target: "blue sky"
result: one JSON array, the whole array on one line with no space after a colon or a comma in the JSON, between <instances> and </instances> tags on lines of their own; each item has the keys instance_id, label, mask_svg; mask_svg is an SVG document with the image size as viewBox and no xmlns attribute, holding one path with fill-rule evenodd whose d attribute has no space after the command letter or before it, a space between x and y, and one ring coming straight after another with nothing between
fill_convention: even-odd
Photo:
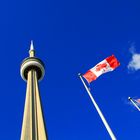
<instances>
[{"instance_id":1,"label":"blue sky","mask_svg":"<svg viewBox=\"0 0 140 140\"><path fill-rule=\"evenodd\" d=\"M109 140L110 138L82 84L77 75L79 72L84 73L105 58L113 54L117 57L121 64L115 71L103 75L91 84L91 90L94 97L100 107L118 140L132 140L139 139L140 121L140 114L133 106L128 103L128 96L140 98L140 81L139 60L139 55L134 55L140 53L140 2L133 0L115 1L107 0L109 1L101 0L98 1L90 0L85 1L81 0L72 0L68 1L64 0L45 0L35 1L26 0L22 1L14 0L6 0L0 2L0 54L1 66L0 70L1 76L0 84L1 89L0 98L0 108L1 112L0 119L0 139L5 140L13 139L18 140L20 139L22 121L26 88L26 83L20 78L20 65L23 59L28 56L28 52L31 40L33 40L37 55L44 61L46 68L46 74L44 78L40 83L40 88L43 106L48 133L49 140ZM138 65L129 65L130 70L128 70L128 64L133 60ZM132 47L136 49L134 52Z\"/></svg>"}]
</instances>

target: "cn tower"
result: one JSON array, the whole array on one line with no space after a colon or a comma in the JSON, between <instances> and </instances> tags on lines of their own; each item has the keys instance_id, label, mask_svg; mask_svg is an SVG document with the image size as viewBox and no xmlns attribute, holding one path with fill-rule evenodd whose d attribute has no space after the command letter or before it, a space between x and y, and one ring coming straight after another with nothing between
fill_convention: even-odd
<instances>
[{"instance_id":1,"label":"cn tower","mask_svg":"<svg viewBox=\"0 0 140 140\"><path fill-rule=\"evenodd\" d=\"M21 65L20 71L22 79L27 82L26 96L25 103L23 120L22 127L21 135L21 139L19 140L48 140L45 125L42 108L40 96L39 89L38 81L40 81L43 79L45 72L44 64L43 63L39 58L35 57L35 51L33 46L33 42L31 40L31 44L29 52L29 57L28 57L25 59L23 61Z\"/></svg>"}]
</instances>

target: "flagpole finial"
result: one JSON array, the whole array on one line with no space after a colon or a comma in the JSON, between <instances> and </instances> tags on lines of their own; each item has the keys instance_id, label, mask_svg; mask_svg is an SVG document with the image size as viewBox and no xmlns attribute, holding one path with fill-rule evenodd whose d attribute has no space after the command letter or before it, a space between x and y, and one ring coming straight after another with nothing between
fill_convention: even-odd
<instances>
[{"instance_id":1,"label":"flagpole finial","mask_svg":"<svg viewBox=\"0 0 140 140\"><path fill-rule=\"evenodd\" d=\"M78 76L81 76L83 74L79 73L78 72Z\"/></svg>"},{"instance_id":2,"label":"flagpole finial","mask_svg":"<svg viewBox=\"0 0 140 140\"><path fill-rule=\"evenodd\" d=\"M128 100L131 100L131 97L128 97Z\"/></svg>"}]
</instances>

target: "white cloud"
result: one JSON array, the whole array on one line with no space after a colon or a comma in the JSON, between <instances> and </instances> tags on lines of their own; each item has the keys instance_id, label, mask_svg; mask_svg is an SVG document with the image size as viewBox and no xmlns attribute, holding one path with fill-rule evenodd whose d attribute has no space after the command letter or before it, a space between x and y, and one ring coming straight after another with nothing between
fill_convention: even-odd
<instances>
[{"instance_id":1,"label":"white cloud","mask_svg":"<svg viewBox=\"0 0 140 140\"><path fill-rule=\"evenodd\" d=\"M133 45L130 49L129 48L131 55L132 53L132 58L127 67L128 67L129 70L134 71L140 70L140 54L138 53L136 53L135 48Z\"/></svg>"}]
</instances>

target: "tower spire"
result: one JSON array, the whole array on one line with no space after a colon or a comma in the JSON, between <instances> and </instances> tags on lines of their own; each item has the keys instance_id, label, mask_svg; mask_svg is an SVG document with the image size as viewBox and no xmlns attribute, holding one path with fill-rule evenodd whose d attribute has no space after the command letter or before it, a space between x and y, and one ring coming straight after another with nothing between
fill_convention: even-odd
<instances>
[{"instance_id":1,"label":"tower spire","mask_svg":"<svg viewBox=\"0 0 140 140\"><path fill-rule=\"evenodd\" d=\"M30 50L34 50L33 40L31 40Z\"/></svg>"},{"instance_id":2,"label":"tower spire","mask_svg":"<svg viewBox=\"0 0 140 140\"><path fill-rule=\"evenodd\" d=\"M30 57L34 57L35 56L35 52L33 42L33 40L31 40L30 48L29 53L29 54Z\"/></svg>"},{"instance_id":3,"label":"tower spire","mask_svg":"<svg viewBox=\"0 0 140 140\"><path fill-rule=\"evenodd\" d=\"M27 81L27 86L25 103L24 114L22 127L21 138L20 140L48 140L46 132L44 119L43 115L41 102L39 90L38 80L41 80L44 76L45 70L43 62L39 59L35 57L34 56L35 51L33 47L33 43L31 40L31 44L29 52L30 56L23 61L21 66L20 73L21 71L21 76L23 79L23 80Z\"/></svg>"}]
</instances>

